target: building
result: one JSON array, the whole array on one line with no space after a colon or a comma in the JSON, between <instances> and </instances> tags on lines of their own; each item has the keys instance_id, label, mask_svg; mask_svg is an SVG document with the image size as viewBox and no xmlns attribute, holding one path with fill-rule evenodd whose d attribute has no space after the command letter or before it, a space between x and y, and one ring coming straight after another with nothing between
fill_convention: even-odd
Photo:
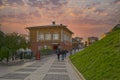
<instances>
[{"instance_id":1,"label":"building","mask_svg":"<svg viewBox=\"0 0 120 80\"><path fill-rule=\"evenodd\" d=\"M58 48L67 49L71 49L72 47L72 36L73 32L68 29L67 26L61 24L59 25L55 24L55 23L54 21L51 25L37 26L31 27L27 27L28 31L29 29L30 35L30 42L32 51L35 53L40 50L44 49L48 49L55 50Z\"/></svg>"},{"instance_id":2,"label":"building","mask_svg":"<svg viewBox=\"0 0 120 80\"><path fill-rule=\"evenodd\" d=\"M84 43L82 42L80 42L84 39L80 37L74 37L76 38L72 38L72 48L77 49L83 48L84 47Z\"/></svg>"},{"instance_id":3,"label":"building","mask_svg":"<svg viewBox=\"0 0 120 80\"><path fill-rule=\"evenodd\" d=\"M97 41L98 41L98 37L88 37L88 45L92 44Z\"/></svg>"},{"instance_id":4,"label":"building","mask_svg":"<svg viewBox=\"0 0 120 80\"><path fill-rule=\"evenodd\" d=\"M120 24L118 24L109 32L115 31L119 29L120 29Z\"/></svg>"},{"instance_id":5,"label":"building","mask_svg":"<svg viewBox=\"0 0 120 80\"><path fill-rule=\"evenodd\" d=\"M117 30L120 29L120 24L117 24L117 25L107 32L102 35L101 38L101 39L105 37L112 32Z\"/></svg>"},{"instance_id":6,"label":"building","mask_svg":"<svg viewBox=\"0 0 120 80\"><path fill-rule=\"evenodd\" d=\"M102 39L108 35L109 34L111 33L109 32L105 32L107 33L102 34L100 39Z\"/></svg>"}]
</instances>

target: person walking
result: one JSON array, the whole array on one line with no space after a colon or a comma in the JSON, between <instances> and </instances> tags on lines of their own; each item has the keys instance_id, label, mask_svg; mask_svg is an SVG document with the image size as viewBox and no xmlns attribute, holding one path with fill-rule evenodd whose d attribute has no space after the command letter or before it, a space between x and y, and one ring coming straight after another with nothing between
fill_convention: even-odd
<instances>
[{"instance_id":1,"label":"person walking","mask_svg":"<svg viewBox=\"0 0 120 80\"><path fill-rule=\"evenodd\" d=\"M66 50L64 48L61 53L62 57L61 55L62 59L63 62L66 55Z\"/></svg>"},{"instance_id":2,"label":"person walking","mask_svg":"<svg viewBox=\"0 0 120 80\"><path fill-rule=\"evenodd\" d=\"M60 52L61 54L59 47L56 51L58 61L60 61Z\"/></svg>"},{"instance_id":3,"label":"person walking","mask_svg":"<svg viewBox=\"0 0 120 80\"><path fill-rule=\"evenodd\" d=\"M72 54L72 50L71 48L69 53L70 53L71 56Z\"/></svg>"},{"instance_id":4,"label":"person walking","mask_svg":"<svg viewBox=\"0 0 120 80\"><path fill-rule=\"evenodd\" d=\"M65 49L64 52L65 50L64 54L64 58L68 57L67 56L68 50Z\"/></svg>"}]
</instances>

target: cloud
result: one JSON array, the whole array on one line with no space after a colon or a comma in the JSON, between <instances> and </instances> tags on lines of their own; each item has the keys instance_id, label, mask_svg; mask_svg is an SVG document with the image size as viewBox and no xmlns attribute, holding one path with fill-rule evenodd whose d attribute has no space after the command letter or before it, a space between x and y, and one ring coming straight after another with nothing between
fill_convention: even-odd
<instances>
[{"instance_id":1,"label":"cloud","mask_svg":"<svg viewBox=\"0 0 120 80\"><path fill-rule=\"evenodd\" d=\"M55 8L59 9L58 8L63 6L63 5L67 4L67 0L61 0L63 1L59 0L28 0L27 3L29 5L32 7L37 7L41 9L41 8L50 9L57 9Z\"/></svg>"},{"instance_id":2,"label":"cloud","mask_svg":"<svg viewBox=\"0 0 120 80\"><path fill-rule=\"evenodd\" d=\"M113 3L118 4L120 4L120 0L114 0Z\"/></svg>"},{"instance_id":3,"label":"cloud","mask_svg":"<svg viewBox=\"0 0 120 80\"><path fill-rule=\"evenodd\" d=\"M98 9L94 7L93 7L89 9L88 8L82 9L77 9L69 10L67 13L69 14L66 14L68 19L69 17L71 21L72 19L72 23L73 22L77 24L90 24L94 25L98 24L102 24L106 23L106 24L109 22L106 22L107 20L103 18L106 17L108 15L105 11L104 9L99 9L98 7Z\"/></svg>"},{"instance_id":4,"label":"cloud","mask_svg":"<svg viewBox=\"0 0 120 80\"><path fill-rule=\"evenodd\" d=\"M114 0L110 2L110 5L117 5L115 6L120 5L120 0Z\"/></svg>"},{"instance_id":5,"label":"cloud","mask_svg":"<svg viewBox=\"0 0 120 80\"><path fill-rule=\"evenodd\" d=\"M3 4L2 0L0 0L0 6L4 5Z\"/></svg>"},{"instance_id":6,"label":"cloud","mask_svg":"<svg viewBox=\"0 0 120 80\"><path fill-rule=\"evenodd\" d=\"M90 9L94 7L100 6L101 4L101 2L94 2L85 6L86 8Z\"/></svg>"},{"instance_id":7,"label":"cloud","mask_svg":"<svg viewBox=\"0 0 120 80\"><path fill-rule=\"evenodd\" d=\"M5 0L5 4L14 5L15 4L20 5L24 5L24 4L23 0Z\"/></svg>"},{"instance_id":8,"label":"cloud","mask_svg":"<svg viewBox=\"0 0 120 80\"><path fill-rule=\"evenodd\" d=\"M58 23L60 24L61 23L67 25L68 25L68 27L76 33L77 33L84 36L84 35L87 36L87 35L97 33L94 35L97 35L108 29L103 30L106 25L108 28L117 22L120 17L120 9L118 6L118 0L114 0L115 2L115 3L110 5L108 4L112 1L108 1L102 0L103 1L89 0L0 0L0 5L3 5L1 9L0 7L0 23L7 26L7 25L15 27L18 26L22 26L26 27L27 26L46 25L50 23L54 20ZM117 3L117 5L114 4ZM77 1L79 2L76 2ZM87 32L89 33L86 33Z\"/></svg>"},{"instance_id":9,"label":"cloud","mask_svg":"<svg viewBox=\"0 0 120 80\"><path fill-rule=\"evenodd\" d=\"M58 6L62 4L58 2L60 1L58 0L50 0L51 3L55 5L59 5Z\"/></svg>"},{"instance_id":10,"label":"cloud","mask_svg":"<svg viewBox=\"0 0 120 80\"><path fill-rule=\"evenodd\" d=\"M0 15L0 19L1 17L0 21L1 23L4 22L9 23L13 23L11 24L16 23L14 24L19 23L17 24L24 23L22 24L26 23L26 20L29 24L30 20L32 20L32 18L36 17L37 18L41 18L41 15L36 11L33 12L31 12L27 14L28 13L23 13L15 14L13 13L5 15Z\"/></svg>"},{"instance_id":11,"label":"cloud","mask_svg":"<svg viewBox=\"0 0 120 80\"><path fill-rule=\"evenodd\" d=\"M40 13L36 10L37 11L31 12L30 11L29 16L33 15L35 17L39 17L40 18L41 17Z\"/></svg>"},{"instance_id":12,"label":"cloud","mask_svg":"<svg viewBox=\"0 0 120 80\"><path fill-rule=\"evenodd\" d=\"M106 11L103 9L98 9L94 10L94 12L100 14L100 13L104 13Z\"/></svg>"},{"instance_id":13,"label":"cloud","mask_svg":"<svg viewBox=\"0 0 120 80\"><path fill-rule=\"evenodd\" d=\"M102 1L104 2L98 2L90 3L89 5L85 5L84 8L79 8L74 10L70 10L73 11L69 14L71 14L71 16L75 17L74 22L77 24L86 24L99 25L104 24L111 25L118 22L118 21L120 17L120 7L116 5L111 4L113 5L109 5L107 4L111 2L106 2Z\"/></svg>"}]
</instances>

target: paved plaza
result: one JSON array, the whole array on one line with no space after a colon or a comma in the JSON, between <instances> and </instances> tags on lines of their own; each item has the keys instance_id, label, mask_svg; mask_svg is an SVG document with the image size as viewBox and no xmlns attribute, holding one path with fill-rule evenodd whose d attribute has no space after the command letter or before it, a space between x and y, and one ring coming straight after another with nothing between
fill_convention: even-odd
<instances>
[{"instance_id":1,"label":"paved plaza","mask_svg":"<svg viewBox=\"0 0 120 80\"><path fill-rule=\"evenodd\" d=\"M56 57L57 59L56 55L52 55L50 56L45 57L40 60L36 60L24 63L24 64L17 65L11 66L0 65L0 80L82 80L76 72L70 63L67 57L64 61L57 61Z\"/></svg>"}]
</instances>

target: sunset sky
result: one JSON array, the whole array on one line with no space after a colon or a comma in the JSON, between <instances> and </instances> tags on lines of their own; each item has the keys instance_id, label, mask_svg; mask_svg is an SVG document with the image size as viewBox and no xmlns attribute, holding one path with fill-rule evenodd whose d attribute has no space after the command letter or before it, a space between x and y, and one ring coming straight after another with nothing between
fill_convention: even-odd
<instances>
[{"instance_id":1,"label":"sunset sky","mask_svg":"<svg viewBox=\"0 0 120 80\"><path fill-rule=\"evenodd\" d=\"M34 26L48 25L53 24L50 22L55 21L56 23L57 24L62 24L67 25L68 28L74 32L74 35L72 36L77 36L81 37L86 38L90 36L96 36L100 37L103 33L107 32L111 29L117 24L120 23L120 0L0 0L0 24L2 24L2 31L6 32L4 33L17 32L21 34L28 34L28 30L25 29L25 27Z\"/></svg>"}]
</instances>

